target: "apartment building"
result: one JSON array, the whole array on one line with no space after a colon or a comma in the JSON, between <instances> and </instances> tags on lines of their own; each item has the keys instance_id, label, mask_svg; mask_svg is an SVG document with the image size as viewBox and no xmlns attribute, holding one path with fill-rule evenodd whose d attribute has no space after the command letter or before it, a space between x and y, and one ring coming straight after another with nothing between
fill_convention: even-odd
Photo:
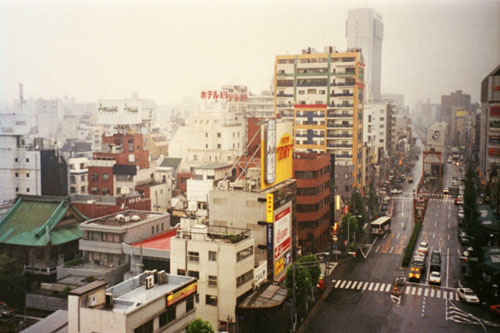
<instances>
[{"instance_id":1,"label":"apartment building","mask_svg":"<svg viewBox=\"0 0 500 333\"><path fill-rule=\"evenodd\" d=\"M301 54L276 56L274 90L276 116L294 121L294 151L299 152L313 152L320 153L324 152L335 155L335 169L339 179L336 192L343 197L344 201L348 201L354 188L360 188L363 183L362 178L363 174L362 169L364 77L364 65L361 50L357 49L350 49L345 52L338 52L332 47L326 47L323 53L319 53L310 48L303 50Z\"/></svg>"},{"instance_id":2,"label":"apartment building","mask_svg":"<svg viewBox=\"0 0 500 333\"><path fill-rule=\"evenodd\" d=\"M69 194L88 194L88 174L89 160L85 157L77 157L68 159L69 173Z\"/></svg>"}]
</instances>

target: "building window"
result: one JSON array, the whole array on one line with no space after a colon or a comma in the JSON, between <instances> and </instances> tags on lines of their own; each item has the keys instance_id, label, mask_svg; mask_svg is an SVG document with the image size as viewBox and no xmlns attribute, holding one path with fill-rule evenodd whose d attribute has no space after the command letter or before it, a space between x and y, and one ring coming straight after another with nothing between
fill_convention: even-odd
<instances>
[{"instance_id":1,"label":"building window","mask_svg":"<svg viewBox=\"0 0 500 333\"><path fill-rule=\"evenodd\" d=\"M121 194L121 189L122 188L118 187L116 189L116 194Z\"/></svg>"},{"instance_id":2,"label":"building window","mask_svg":"<svg viewBox=\"0 0 500 333\"><path fill-rule=\"evenodd\" d=\"M19 175L16 171L15 176L16 177L20 176Z\"/></svg>"},{"instance_id":3,"label":"building window","mask_svg":"<svg viewBox=\"0 0 500 333\"><path fill-rule=\"evenodd\" d=\"M94 181L98 181L99 179L99 175L97 174L92 174L92 180Z\"/></svg>"},{"instance_id":4,"label":"building window","mask_svg":"<svg viewBox=\"0 0 500 333\"><path fill-rule=\"evenodd\" d=\"M208 137L208 133L206 131L205 136L207 139Z\"/></svg>"},{"instance_id":5,"label":"building window","mask_svg":"<svg viewBox=\"0 0 500 333\"><path fill-rule=\"evenodd\" d=\"M27 192L29 193L30 192L30 188L27 188L26 191Z\"/></svg>"},{"instance_id":6,"label":"building window","mask_svg":"<svg viewBox=\"0 0 500 333\"><path fill-rule=\"evenodd\" d=\"M192 296L188 298L187 297L186 304L186 312L188 312L194 309L194 297Z\"/></svg>"},{"instance_id":7,"label":"building window","mask_svg":"<svg viewBox=\"0 0 500 333\"><path fill-rule=\"evenodd\" d=\"M70 182L71 184L75 184L75 176L70 176Z\"/></svg>"},{"instance_id":8,"label":"building window","mask_svg":"<svg viewBox=\"0 0 500 333\"><path fill-rule=\"evenodd\" d=\"M26 158L26 162L29 163L29 158Z\"/></svg>"},{"instance_id":9,"label":"building window","mask_svg":"<svg viewBox=\"0 0 500 333\"><path fill-rule=\"evenodd\" d=\"M75 194L76 192L76 188L72 186L70 188L70 192L71 194Z\"/></svg>"},{"instance_id":10,"label":"building window","mask_svg":"<svg viewBox=\"0 0 500 333\"><path fill-rule=\"evenodd\" d=\"M103 187L102 190L102 194L104 195L108 195L109 193L109 188L107 187Z\"/></svg>"},{"instance_id":11,"label":"building window","mask_svg":"<svg viewBox=\"0 0 500 333\"><path fill-rule=\"evenodd\" d=\"M193 160L196 161L198 160L198 156L196 155L197 154L193 155Z\"/></svg>"},{"instance_id":12,"label":"building window","mask_svg":"<svg viewBox=\"0 0 500 333\"><path fill-rule=\"evenodd\" d=\"M197 271L188 271L188 276L195 277L193 278L199 279L199 272Z\"/></svg>"},{"instance_id":13,"label":"building window","mask_svg":"<svg viewBox=\"0 0 500 333\"><path fill-rule=\"evenodd\" d=\"M134 329L134 333L153 333L153 327L154 319L151 320L138 327Z\"/></svg>"},{"instance_id":14,"label":"building window","mask_svg":"<svg viewBox=\"0 0 500 333\"><path fill-rule=\"evenodd\" d=\"M185 270L183 269L178 269L177 271L177 275L185 276Z\"/></svg>"},{"instance_id":15,"label":"building window","mask_svg":"<svg viewBox=\"0 0 500 333\"><path fill-rule=\"evenodd\" d=\"M80 169L85 169L85 163L80 163Z\"/></svg>"},{"instance_id":16,"label":"building window","mask_svg":"<svg viewBox=\"0 0 500 333\"><path fill-rule=\"evenodd\" d=\"M207 295L206 296L206 305L218 306L217 305L217 296Z\"/></svg>"},{"instance_id":17,"label":"building window","mask_svg":"<svg viewBox=\"0 0 500 333\"><path fill-rule=\"evenodd\" d=\"M98 194L98 188L96 187L92 187L91 190L91 194Z\"/></svg>"},{"instance_id":18,"label":"building window","mask_svg":"<svg viewBox=\"0 0 500 333\"><path fill-rule=\"evenodd\" d=\"M252 255L253 255L253 246L251 246L247 248L238 252L237 255L237 262L238 262Z\"/></svg>"},{"instance_id":19,"label":"building window","mask_svg":"<svg viewBox=\"0 0 500 333\"><path fill-rule=\"evenodd\" d=\"M219 138L221 138L221 134L219 131L217 134L218 139Z\"/></svg>"},{"instance_id":20,"label":"building window","mask_svg":"<svg viewBox=\"0 0 500 333\"><path fill-rule=\"evenodd\" d=\"M86 187L85 186L81 186L81 193L85 193L86 191Z\"/></svg>"},{"instance_id":21,"label":"building window","mask_svg":"<svg viewBox=\"0 0 500 333\"><path fill-rule=\"evenodd\" d=\"M221 148L221 144L217 144L217 148L220 149Z\"/></svg>"},{"instance_id":22,"label":"building window","mask_svg":"<svg viewBox=\"0 0 500 333\"><path fill-rule=\"evenodd\" d=\"M18 158L15 158L15 162L18 162Z\"/></svg>"},{"instance_id":23,"label":"building window","mask_svg":"<svg viewBox=\"0 0 500 333\"><path fill-rule=\"evenodd\" d=\"M217 287L217 276L215 276L209 275L208 278L208 286L213 287Z\"/></svg>"},{"instance_id":24,"label":"building window","mask_svg":"<svg viewBox=\"0 0 500 333\"><path fill-rule=\"evenodd\" d=\"M208 255L209 259L209 261L217 261L217 252L213 251L209 251Z\"/></svg>"},{"instance_id":25,"label":"building window","mask_svg":"<svg viewBox=\"0 0 500 333\"><path fill-rule=\"evenodd\" d=\"M81 181L85 181L86 180L86 176L85 175L81 175Z\"/></svg>"},{"instance_id":26,"label":"building window","mask_svg":"<svg viewBox=\"0 0 500 333\"><path fill-rule=\"evenodd\" d=\"M103 174L103 181L108 181L109 179L109 174Z\"/></svg>"},{"instance_id":27,"label":"building window","mask_svg":"<svg viewBox=\"0 0 500 333\"><path fill-rule=\"evenodd\" d=\"M199 252L197 252L189 251L188 254L188 261L192 261L199 262Z\"/></svg>"},{"instance_id":28,"label":"building window","mask_svg":"<svg viewBox=\"0 0 500 333\"><path fill-rule=\"evenodd\" d=\"M17 186L15 190L17 193L19 190L19 188Z\"/></svg>"},{"instance_id":29,"label":"building window","mask_svg":"<svg viewBox=\"0 0 500 333\"><path fill-rule=\"evenodd\" d=\"M152 234L154 234L155 230L153 225L151 228L152 230Z\"/></svg>"},{"instance_id":30,"label":"building window","mask_svg":"<svg viewBox=\"0 0 500 333\"><path fill-rule=\"evenodd\" d=\"M160 328L175 320L176 318L176 305L169 307L166 311L159 316L159 324Z\"/></svg>"},{"instance_id":31,"label":"building window","mask_svg":"<svg viewBox=\"0 0 500 333\"><path fill-rule=\"evenodd\" d=\"M253 279L253 270L251 270L243 274L238 277L237 278L237 287L239 287Z\"/></svg>"}]
</instances>

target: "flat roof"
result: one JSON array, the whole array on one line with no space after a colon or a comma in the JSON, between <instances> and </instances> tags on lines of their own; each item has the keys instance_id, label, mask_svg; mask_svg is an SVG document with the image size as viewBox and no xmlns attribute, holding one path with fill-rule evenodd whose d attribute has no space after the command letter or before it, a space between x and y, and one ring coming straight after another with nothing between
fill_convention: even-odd
<instances>
[{"instance_id":1,"label":"flat roof","mask_svg":"<svg viewBox=\"0 0 500 333\"><path fill-rule=\"evenodd\" d=\"M286 299L288 294L288 290L279 286L275 284L270 284L262 288L261 288L243 300L243 302L238 305L238 308L243 309L259 309L272 308L281 305Z\"/></svg>"},{"instance_id":2,"label":"flat roof","mask_svg":"<svg viewBox=\"0 0 500 333\"><path fill-rule=\"evenodd\" d=\"M61 333L68 333L68 311L64 310L58 310L45 318L31 326L22 331L24 333L36 333L40 332Z\"/></svg>"},{"instance_id":3,"label":"flat roof","mask_svg":"<svg viewBox=\"0 0 500 333\"><path fill-rule=\"evenodd\" d=\"M193 169L218 169L223 168L230 167L233 165L231 164L213 163L212 164L197 166L198 167L193 167Z\"/></svg>"},{"instance_id":4,"label":"flat roof","mask_svg":"<svg viewBox=\"0 0 500 333\"><path fill-rule=\"evenodd\" d=\"M148 211L130 210L123 211L89 220L79 225L82 227L98 226L96 225L115 227L126 227L128 226L152 221L170 215L167 213L160 213ZM129 220L125 222L124 218L117 220L117 215L121 215ZM138 216L138 220L133 219L134 216Z\"/></svg>"},{"instance_id":5,"label":"flat roof","mask_svg":"<svg viewBox=\"0 0 500 333\"><path fill-rule=\"evenodd\" d=\"M106 281L101 280L97 280L92 282L72 290L70 292L71 295L75 295L80 296L107 285Z\"/></svg>"},{"instance_id":6,"label":"flat roof","mask_svg":"<svg viewBox=\"0 0 500 333\"><path fill-rule=\"evenodd\" d=\"M160 234L144 240L131 244L131 246L136 248L140 248L142 243L142 248L147 248L161 250L170 250L171 239L176 236L178 228L174 228Z\"/></svg>"}]
</instances>

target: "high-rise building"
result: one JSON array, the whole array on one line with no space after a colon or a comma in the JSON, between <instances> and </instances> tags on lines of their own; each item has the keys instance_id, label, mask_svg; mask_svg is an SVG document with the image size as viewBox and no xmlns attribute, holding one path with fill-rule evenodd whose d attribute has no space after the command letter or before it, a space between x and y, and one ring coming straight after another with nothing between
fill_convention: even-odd
<instances>
[{"instance_id":1,"label":"high-rise building","mask_svg":"<svg viewBox=\"0 0 500 333\"><path fill-rule=\"evenodd\" d=\"M373 8L361 8L348 10L348 18L346 24L346 29L347 45L348 49L357 48L361 49L366 66L365 73L365 82L368 88L367 93L371 92L372 96L368 96L368 100L372 97L376 99L380 98L381 92L381 65L382 55L383 25L382 18Z\"/></svg>"},{"instance_id":2,"label":"high-rise building","mask_svg":"<svg viewBox=\"0 0 500 333\"><path fill-rule=\"evenodd\" d=\"M481 115L480 138L480 170L482 179L489 180L489 173L499 168L500 164L500 64L486 77L483 80L481 86L481 102L482 106Z\"/></svg>"},{"instance_id":3,"label":"high-rise building","mask_svg":"<svg viewBox=\"0 0 500 333\"><path fill-rule=\"evenodd\" d=\"M441 96L441 101L440 116L439 120L448 124L447 132L448 140L452 138L454 134L453 129L453 124L455 120L455 112L458 110L469 110L471 105L471 96L467 94L464 94L461 90L457 90L456 92Z\"/></svg>"},{"instance_id":4,"label":"high-rise building","mask_svg":"<svg viewBox=\"0 0 500 333\"><path fill-rule=\"evenodd\" d=\"M340 194L345 201L350 199L352 189L361 187L362 181L362 156L364 73L364 64L360 50L349 50L345 52L338 52L332 47L326 47L324 53L318 53L312 48L304 49L300 55L282 55L276 56L275 65L275 114L284 119L293 120L294 126L294 150L298 152L307 152L335 154L336 192Z\"/></svg>"}]
</instances>

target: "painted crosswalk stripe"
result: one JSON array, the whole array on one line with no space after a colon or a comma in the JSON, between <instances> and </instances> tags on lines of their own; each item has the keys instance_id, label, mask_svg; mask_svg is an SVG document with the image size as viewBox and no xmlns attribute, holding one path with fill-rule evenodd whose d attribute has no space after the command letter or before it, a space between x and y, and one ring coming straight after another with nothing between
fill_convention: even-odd
<instances>
[{"instance_id":1,"label":"painted crosswalk stripe","mask_svg":"<svg viewBox=\"0 0 500 333\"><path fill-rule=\"evenodd\" d=\"M343 288L347 281L345 279L340 286L340 288Z\"/></svg>"},{"instance_id":2,"label":"painted crosswalk stripe","mask_svg":"<svg viewBox=\"0 0 500 333\"><path fill-rule=\"evenodd\" d=\"M391 284L387 284L386 289L385 287L385 292L389 292L391 287Z\"/></svg>"},{"instance_id":3,"label":"painted crosswalk stripe","mask_svg":"<svg viewBox=\"0 0 500 333\"><path fill-rule=\"evenodd\" d=\"M370 291L373 289L374 283L375 282L371 282L368 288L369 292Z\"/></svg>"},{"instance_id":4,"label":"painted crosswalk stripe","mask_svg":"<svg viewBox=\"0 0 500 333\"><path fill-rule=\"evenodd\" d=\"M429 293L429 289L425 289L424 294L425 297L427 297Z\"/></svg>"},{"instance_id":5,"label":"painted crosswalk stripe","mask_svg":"<svg viewBox=\"0 0 500 333\"><path fill-rule=\"evenodd\" d=\"M365 282L363 286L363 290L366 290L368 286L369 282Z\"/></svg>"},{"instance_id":6,"label":"painted crosswalk stripe","mask_svg":"<svg viewBox=\"0 0 500 333\"><path fill-rule=\"evenodd\" d=\"M363 286L363 282L359 282L357 289L360 290L362 287Z\"/></svg>"},{"instance_id":7,"label":"painted crosswalk stripe","mask_svg":"<svg viewBox=\"0 0 500 333\"><path fill-rule=\"evenodd\" d=\"M412 287L411 295L415 295L416 289L416 287Z\"/></svg>"},{"instance_id":8,"label":"painted crosswalk stripe","mask_svg":"<svg viewBox=\"0 0 500 333\"><path fill-rule=\"evenodd\" d=\"M436 290L432 289L431 288L430 297L434 297L435 295L435 291Z\"/></svg>"},{"instance_id":9,"label":"painted crosswalk stripe","mask_svg":"<svg viewBox=\"0 0 500 333\"><path fill-rule=\"evenodd\" d=\"M335 285L334 288L338 288L338 287L342 280L338 280Z\"/></svg>"},{"instance_id":10,"label":"painted crosswalk stripe","mask_svg":"<svg viewBox=\"0 0 500 333\"><path fill-rule=\"evenodd\" d=\"M422 288L418 288L418 290L417 295L420 296L422 295Z\"/></svg>"},{"instance_id":11,"label":"painted crosswalk stripe","mask_svg":"<svg viewBox=\"0 0 500 333\"><path fill-rule=\"evenodd\" d=\"M454 297L453 292L450 291L449 294L449 299L452 300L455 298L453 297L453 295Z\"/></svg>"},{"instance_id":12,"label":"painted crosswalk stripe","mask_svg":"<svg viewBox=\"0 0 500 333\"><path fill-rule=\"evenodd\" d=\"M378 291L378 289L380 285L380 283L376 283L375 287L374 287L373 291Z\"/></svg>"},{"instance_id":13,"label":"painted crosswalk stripe","mask_svg":"<svg viewBox=\"0 0 500 333\"><path fill-rule=\"evenodd\" d=\"M345 287L345 289L349 289L349 288L352 283L352 281L349 281Z\"/></svg>"},{"instance_id":14,"label":"painted crosswalk stripe","mask_svg":"<svg viewBox=\"0 0 500 333\"><path fill-rule=\"evenodd\" d=\"M354 281L351 287L351 289L355 289L356 286L358 282L356 281Z\"/></svg>"},{"instance_id":15,"label":"painted crosswalk stripe","mask_svg":"<svg viewBox=\"0 0 500 333\"><path fill-rule=\"evenodd\" d=\"M447 299L447 294L448 296L447 291L443 290L443 299L447 300L445 299Z\"/></svg>"},{"instance_id":16,"label":"painted crosswalk stripe","mask_svg":"<svg viewBox=\"0 0 500 333\"><path fill-rule=\"evenodd\" d=\"M442 290L438 289L436 295L437 298L441 298L441 291Z\"/></svg>"}]
</instances>

